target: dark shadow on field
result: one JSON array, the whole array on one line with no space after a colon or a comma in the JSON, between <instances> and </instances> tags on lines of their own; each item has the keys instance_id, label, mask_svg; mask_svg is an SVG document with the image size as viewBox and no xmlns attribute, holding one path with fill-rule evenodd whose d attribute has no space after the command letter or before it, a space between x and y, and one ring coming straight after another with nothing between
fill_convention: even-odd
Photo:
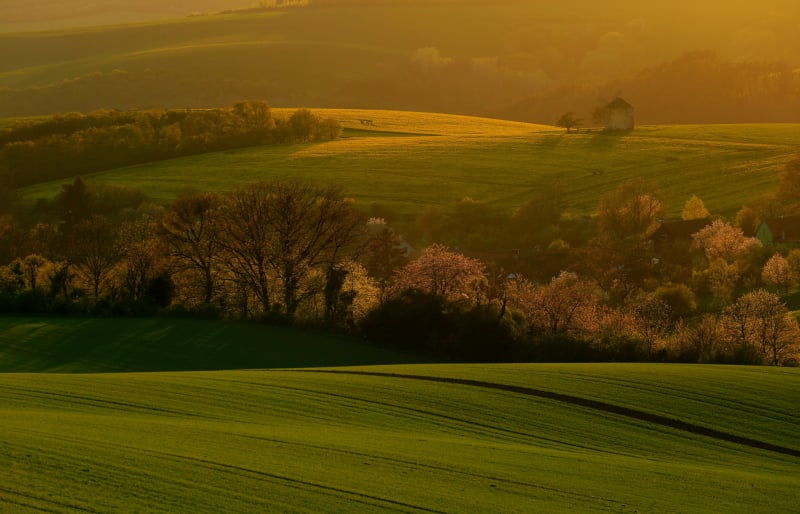
<instances>
[{"instance_id":1,"label":"dark shadow on field","mask_svg":"<svg viewBox=\"0 0 800 514\"><path fill-rule=\"evenodd\" d=\"M613 150L620 142L623 138L631 134L633 130L626 130L624 131L599 131L590 139L587 146L591 149L598 150Z\"/></svg>"},{"instance_id":2,"label":"dark shadow on field","mask_svg":"<svg viewBox=\"0 0 800 514\"><path fill-rule=\"evenodd\" d=\"M557 147L560 146L566 136L567 135L561 133L557 135L547 134L537 135L532 141L531 145L535 150L548 151L553 150Z\"/></svg>"},{"instance_id":3,"label":"dark shadow on field","mask_svg":"<svg viewBox=\"0 0 800 514\"><path fill-rule=\"evenodd\" d=\"M431 361L421 356L372 345L358 339L311 327L282 326L253 321L206 320L188 318L118 318L36 317L0 316L0 372L45 372L78 373L207 371L264 368L294 368L417 363ZM23 344L13 335L17 326L27 327L28 337Z\"/></svg>"},{"instance_id":4,"label":"dark shadow on field","mask_svg":"<svg viewBox=\"0 0 800 514\"><path fill-rule=\"evenodd\" d=\"M770 451L794 457L800 457L800 450L772 444L762 441L725 432L661 415L646 412L605 402L544 390L508 384L501 384L476 380L419 375L415 375L362 371L336 370L294 370L298 372L355 375L405 379L470 386L513 393L551 400L597 411L609 413L698 435L762 450Z\"/></svg>"}]
</instances>

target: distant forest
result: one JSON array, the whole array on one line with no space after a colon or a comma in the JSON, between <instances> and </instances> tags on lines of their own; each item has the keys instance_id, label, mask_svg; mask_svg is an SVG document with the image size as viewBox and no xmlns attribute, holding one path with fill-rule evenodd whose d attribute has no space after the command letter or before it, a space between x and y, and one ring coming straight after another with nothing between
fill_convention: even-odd
<instances>
[{"instance_id":1,"label":"distant forest","mask_svg":"<svg viewBox=\"0 0 800 514\"><path fill-rule=\"evenodd\" d=\"M574 111L589 119L593 110L621 93L636 109L637 124L687 123L800 122L800 72L778 62L733 62L710 52L688 53L673 61L598 85L589 84L563 85L535 94L526 94L530 80L510 72L494 71L490 73L470 60L448 60L440 57L435 66L424 61L438 58L434 49L407 62L388 67L369 77L355 80L337 89L323 88L319 91L302 93L277 85L272 77L223 77L208 75L196 77L177 71L178 79L166 80L163 73L151 70L95 72L52 84L23 88L0 88L0 114L7 116L25 116L74 111L89 111L106 108L128 109L151 105L203 107L230 104L242 98L270 98L275 105L294 105L312 102L318 107L382 108L476 115L551 124L565 111Z\"/></svg>"},{"instance_id":2,"label":"distant forest","mask_svg":"<svg viewBox=\"0 0 800 514\"><path fill-rule=\"evenodd\" d=\"M0 185L15 188L51 180L157 160L208 152L266 144L328 140L338 138L342 128L336 120L319 118L307 109L299 109L287 119L274 118L268 104L260 101L248 101L226 108L198 110L98 111L87 114L73 113L29 121L22 121L0 132Z\"/></svg>"}]
</instances>

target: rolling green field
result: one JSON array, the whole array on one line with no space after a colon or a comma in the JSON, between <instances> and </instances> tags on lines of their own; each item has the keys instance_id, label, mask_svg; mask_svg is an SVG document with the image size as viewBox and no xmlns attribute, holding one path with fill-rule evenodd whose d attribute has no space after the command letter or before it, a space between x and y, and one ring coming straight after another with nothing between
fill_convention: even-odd
<instances>
[{"instance_id":1,"label":"rolling green field","mask_svg":"<svg viewBox=\"0 0 800 514\"><path fill-rule=\"evenodd\" d=\"M797 510L800 458L796 435L800 422L800 375L794 370L722 367L638 365L519 365L469 366L440 365L368 368L383 373L413 373L418 378L300 371L236 371L179 373L63 374L2 374L0 383L0 506L3 510L195 512L243 511L564 512L787 512ZM763 450L585 406L502 389L508 383L627 405L636 412L664 409L672 419L697 419L704 427L732 431L777 445L788 452ZM423 376L476 380L474 384L431 382ZM731 425L730 415L737 410L744 423Z\"/></svg>"},{"instance_id":2,"label":"rolling green field","mask_svg":"<svg viewBox=\"0 0 800 514\"><path fill-rule=\"evenodd\" d=\"M420 362L418 357L407 355L317 331L250 323L160 318L107 318L91 319L0 316L0 372L58 372L63 373L86 372L219 370L226 369L329 366Z\"/></svg>"},{"instance_id":3,"label":"rolling green field","mask_svg":"<svg viewBox=\"0 0 800 514\"><path fill-rule=\"evenodd\" d=\"M796 510L800 497L800 370L783 368L640 364L390 364L413 360L318 334L259 326L188 320L135 320L32 318L0 317L0 389L0 512L102 512L339 511L466 512L787 512ZM280 367L214 371L141 372L156 369L188 370L197 369ZM22 373L9 371L67 371L63 373Z\"/></svg>"},{"instance_id":4,"label":"rolling green field","mask_svg":"<svg viewBox=\"0 0 800 514\"><path fill-rule=\"evenodd\" d=\"M90 179L140 188L156 202L167 203L186 188L226 192L249 182L282 178L297 178L321 184L337 183L362 206L377 202L406 215L418 211L423 205L450 208L465 195L509 211L530 199L544 186L558 180L565 186L568 209L577 214L592 214L601 195L632 178L645 179L661 189L671 216L678 216L687 198L698 194L713 214L732 216L746 201L776 189L781 169L800 149L800 126L793 124L642 126L627 135L590 132L569 135L554 127L481 118L422 113L344 109L319 109L318 114L339 119L347 129L343 139L320 144L267 146L201 155L124 168L91 175ZM22 190L24 198L53 197L67 180L33 186ZM361 119L372 120L372 128L361 125Z\"/></svg>"}]
</instances>

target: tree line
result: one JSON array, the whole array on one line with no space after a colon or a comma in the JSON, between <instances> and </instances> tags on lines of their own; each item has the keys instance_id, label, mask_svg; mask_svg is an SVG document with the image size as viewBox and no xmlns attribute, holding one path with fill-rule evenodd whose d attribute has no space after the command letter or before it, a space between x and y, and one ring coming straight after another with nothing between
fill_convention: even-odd
<instances>
[{"instance_id":1,"label":"tree line","mask_svg":"<svg viewBox=\"0 0 800 514\"><path fill-rule=\"evenodd\" d=\"M134 190L112 186L96 187L77 179L62 190L43 217L0 216L0 310L7 312L49 312L103 315L162 314L257 319L283 323L323 325L363 336L374 342L422 351L451 360L644 360L797 365L800 335L797 320L781 297L800 283L800 249L766 247L741 227L753 221L744 207L736 223L710 216L699 197L688 199L683 218L706 220L684 245L657 252L650 236L664 210L657 193L638 182L627 183L601 198L591 230L560 212L556 200L534 199L518 208L509 223L521 228L533 217L526 236L552 242L528 250L500 251L473 250L476 233L469 230L491 225L491 217L479 202L465 200L442 222L451 240L465 243L456 248L423 231L401 233L385 219L361 209L339 189L288 181L252 183L229 194L187 193L167 207L155 206ZM800 197L791 199L799 159L787 164L778 194L787 210L800 204Z\"/></svg>"},{"instance_id":2,"label":"tree line","mask_svg":"<svg viewBox=\"0 0 800 514\"><path fill-rule=\"evenodd\" d=\"M135 164L182 156L258 145L329 140L339 137L342 129L337 120L320 118L307 109L299 109L287 118L274 117L268 104L262 101L247 101L225 108L198 110L97 111L88 114L72 113L21 122L0 132L0 184L12 188Z\"/></svg>"}]
</instances>

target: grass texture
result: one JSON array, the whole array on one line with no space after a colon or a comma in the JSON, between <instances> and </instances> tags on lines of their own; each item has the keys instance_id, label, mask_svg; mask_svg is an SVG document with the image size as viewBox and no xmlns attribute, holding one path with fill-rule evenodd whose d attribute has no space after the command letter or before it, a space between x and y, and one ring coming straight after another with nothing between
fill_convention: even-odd
<instances>
[{"instance_id":1,"label":"grass texture","mask_svg":"<svg viewBox=\"0 0 800 514\"><path fill-rule=\"evenodd\" d=\"M447 209L466 196L509 211L530 199L542 188L557 181L565 188L568 210L579 215L592 214L601 195L630 179L643 179L661 191L671 216L679 216L684 203L693 195L699 195L713 214L732 216L747 201L776 189L782 169L798 150L800 126L789 124L642 126L627 134L608 134L595 131L569 135L553 127L481 118L424 113L343 109L316 109L317 114L339 118L346 128L344 139L319 144L266 146L193 156L113 170L92 175L89 179L140 188L158 203L168 203L187 188L226 192L253 181L294 178L321 184L338 184L361 205L379 203L408 216L426 205ZM23 196L30 199L53 197L67 181L55 181L22 189ZM362 125L360 120L372 120L372 126Z\"/></svg>"},{"instance_id":2,"label":"grass texture","mask_svg":"<svg viewBox=\"0 0 800 514\"><path fill-rule=\"evenodd\" d=\"M800 458L689 432L663 423L650 422L577 404L501 389L505 385L520 384L630 407L633 412L665 411L674 419L696 419L708 428L744 433L796 451L800 377L796 370L695 366L629 365L553 365L473 366L453 365L389 367L351 369L337 374L308 371L233 371L180 373L60 374L2 374L0 380L0 504L3 510L195 512L243 511L562 512L788 512L797 508ZM432 381L424 377L454 378L475 383ZM738 409L742 425L732 426L729 416ZM413 373L414 379L394 375Z\"/></svg>"}]
</instances>

